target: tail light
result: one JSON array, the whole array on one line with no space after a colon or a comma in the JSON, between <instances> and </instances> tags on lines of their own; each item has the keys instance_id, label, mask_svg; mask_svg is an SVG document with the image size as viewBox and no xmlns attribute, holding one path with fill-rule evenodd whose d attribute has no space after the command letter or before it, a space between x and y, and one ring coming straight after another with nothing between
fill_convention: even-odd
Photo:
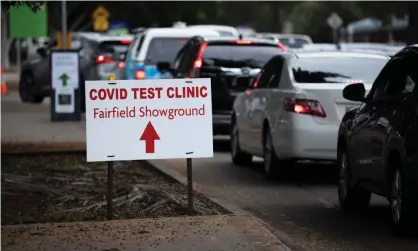
<instances>
[{"instance_id":1,"label":"tail light","mask_svg":"<svg viewBox=\"0 0 418 251\"><path fill-rule=\"evenodd\" d=\"M131 40L121 40L121 44L130 44L131 42Z\"/></svg>"},{"instance_id":2,"label":"tail light","mask_svg":"<svg viewBox=\"0 0 418 251\"><path fill-rule=\"evenodd\" d=\"M236 42L236 44L252 44L252 41L246 40L238 40L234 42Z\"/></svg>"},{"instance_id":3,"label":"tail light","mask_svg":"<svg viewBox=\"0 0 418 251\"><path fill-rule=\"evenodd\" d=\"M136 79L141 80L145 79L145 77L146 75L144 70L137 70L135 75L136 77Z\"/></svg>"},{"instance_id":4,"label":"tail light","mask_svg":"<svg viewBox=\"0 0 418 251\"><path fill-rule=\"evenodd\" d=\"M189 74L186 75L189 77L196 77L198 73L199 68L201 68L203 64L203 56L204 52L208 45L205 41L204 43L202 43L199 49L196 59L193 64L193 68Z\"/></svg>"},{"instance_id":5,"label":"tail light","mask_svg":"<svg viewBox=\"0 0 418 251\"><path fill-rule=\"evenodd\" d=\"M98 55L100 56L97 56L96 61L96 63L100 64L101 63L107 63L115 61L112 59L114 58L108 57L106 57L102 55Z\"/></svg>"},{"instance_id":6,"label":"tail light","mask_svg":"<svg viewBox=\"0 0 418 251\"><path fill-rule=\"evenodd\" d=\"M121 61L118 63L118 67L121 69L125 68L125 62Z\"/></svg>"},{"instance_id":7,"label":"tail light","mask_svg":"<svg viewBox=\"0 0 418 251\"><path fill-rule=\"evenodd\" d=\"M279 43L278 46L283 52L286 52L287 50L285 46L283 44Z\"/></svg>"},{"instance_id":8,"label":"tail light","mask_svg":"<svg viewBox=\"0 0 418 251\"><path fill-rule=\"evenodd\" d=\"M308 115L320 117L326 117L326 114L324 109L320 103L320 102L316 100L304 99L293 99L287 98L284 103L284 109L285 111L295 113Z\"/></svg>"}]
</instances>

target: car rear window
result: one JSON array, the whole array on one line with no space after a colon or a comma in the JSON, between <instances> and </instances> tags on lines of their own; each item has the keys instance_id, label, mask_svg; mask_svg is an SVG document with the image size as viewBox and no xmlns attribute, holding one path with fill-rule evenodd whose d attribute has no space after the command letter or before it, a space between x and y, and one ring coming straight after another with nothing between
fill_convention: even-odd
<instances>
[{"instance_id":1,"label":"car rear window","mask_svg":"<svg viewBox=\"0 0 418 251\"><path fill-rule=\"evenodd\" d=\"M292 48L303 48L304 45L309 44L310 44L310 42L304 39L296 38L280 38L279 41L284 45L287 47Z\"/></svg>"},{"instance_id":2,"label":"car rear window","mask_svg":"<svg viewBox=\"0 0 418 251\"><path fill-rule=\"evenodd\" d=\"M220 45L209 45L204 52L203 59L203 66L212 66L234 68L250 67L251 68L261 68L275 55L282 53L279 47L274 46L258 45L240 45L236 44Z\"/></svg>"},{"instance_id":3,"label":"car rear window","mask_svg":"<svg viewBox=\"0 0 418 251\"><path fill-rule=\"evenodd\" d=\"M168 62L173 63L177 54L181 49L187 42L189 38L153 38L150 42L148 50L146 56L146 63L155 65L159 62Z\"/></svg>"},{"instance_id":4,"label":"car rear window","mask_svg":"<svg viewBox=\"0 0 418 251\"><path fill-rule=\"evenodd\" d=\"M111 41L104 41L99 44L99 52L102 54L108 55L112 55L117 56L114 54L121 54L126 53L127 50L131 41L132 40L115 40Z\"/></svg>"},{"instance_id":5,"label":"car rear window","mask_svg":"<svg viewBox=\"0 0 418 251\"><path fill-rule=\"evenodd\" d=\"M290 66L293 73L294 79L297 83L348 83L359 82L372 84L389 59L381 58L372 58L338 57L313 57L311 58L301 58L292 60Z\"/></svg>"}]
</instances>

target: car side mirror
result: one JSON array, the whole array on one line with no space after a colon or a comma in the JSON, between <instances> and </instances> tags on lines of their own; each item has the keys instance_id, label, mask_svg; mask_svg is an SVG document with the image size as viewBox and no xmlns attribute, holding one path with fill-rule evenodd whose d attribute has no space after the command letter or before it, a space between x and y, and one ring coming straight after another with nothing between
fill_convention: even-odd
<instances>
[{"instance_id":1,"label":"car side mirror","mask_svg":"<svg viewBox=\"0 0 418 251\"><path fill-rule=\"evenodd\" d=\"M46 49L42 47L40 48L39 49L38 47L37 52L40 56L45 57L47 56Z\"/></svg>"},{"instance_id":2,"label":"car side mirror","mask_svg":"<svg viewBox=\"0 0 418 251\"><path fill-rule=\"evenodd\" d=\"M361 102L365 102L366 98L365 100L366 91L363 83L354 83L356 84L351 84L347 86L343 89L343 97L348 100L352 101Z\"/></svg>"},{"instance_id":3,"label":"car side mirror","mask_svg":"<svg viewBox=\"0 0 418 251\"><path fill-rule=\"evenodd\" d=\"M159 71L163 73L164 72L170 72L174 77L174 70L175 69L171 68L171 64L168 62L158 62L157 65L158 72Z\"/></svg>"}]
</instances>

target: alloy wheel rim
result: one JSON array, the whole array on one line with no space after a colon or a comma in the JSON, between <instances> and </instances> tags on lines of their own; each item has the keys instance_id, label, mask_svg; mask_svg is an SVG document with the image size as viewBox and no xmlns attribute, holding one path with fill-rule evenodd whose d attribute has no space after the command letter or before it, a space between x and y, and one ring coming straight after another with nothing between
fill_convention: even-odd
<instances>
[{"instance_id":1,"label":"alloy wheel rim","mask_svg":"<svg viewBox=\"0 0 418 251\"><path fill-rule=\"evenodd\" d=\"M348 185L347 163L347 161L346 155L344 152L341 156L341 159L339 171L339 181L338 185L339 189L339 195L341 199L345 199L346 195L347 195Z\"/></svg>"},{"instance_id":2,"label":"alloy wheel rim","mask_svg":"<svg viewBox=\"0 0 418 251\"><path fill-rule=\"evenodd\" d=\"M265 141L264 159L264 167L266 172L268 172L270 171L271 155L271 140L270 135L268 135Z\"/></svg>"},{"instance_id":3,"label":"alloy wheel rim","mask_svg":"<svg viewBox=\"0 0 418 251\"><path fill-rule=\"evenodd\" d=\"M393 182L392 181L391 200L391 205L392 219L394 223L396 223L400 220L401 216L402 204L402 181L400 172L397 170L394 175Z\"/></svg>"}]
</instances>

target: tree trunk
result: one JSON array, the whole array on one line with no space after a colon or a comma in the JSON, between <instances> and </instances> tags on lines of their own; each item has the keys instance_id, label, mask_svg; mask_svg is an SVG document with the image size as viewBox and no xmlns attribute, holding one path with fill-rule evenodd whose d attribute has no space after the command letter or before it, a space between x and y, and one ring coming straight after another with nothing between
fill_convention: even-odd
<instances>
[{"instance_id":1,"label":"tree trunk","mask_svg":"<svg viewBox=\"0 0 418 251\"><path fill-rule=\"evenodd\" d=\"M272 23L273 21L272 26L273 31L277 33L281 33L282 32L282 28L281 17L280 8L282 5L282 3L277 1L273 2L271 2L270 5L272 9Z\"/></svg>"},{"instance_id":2,"label":"tree trunk","mask_svg":"<svg viewBox=\"0 0 418 251\"><path fill-rule=\"evenodd\" d=\"M407 44L409 45L414 44L418 44L418 2L412 1L408 2L408 6L409 24L407 30Z\"/></svg>"}]
</instances>

